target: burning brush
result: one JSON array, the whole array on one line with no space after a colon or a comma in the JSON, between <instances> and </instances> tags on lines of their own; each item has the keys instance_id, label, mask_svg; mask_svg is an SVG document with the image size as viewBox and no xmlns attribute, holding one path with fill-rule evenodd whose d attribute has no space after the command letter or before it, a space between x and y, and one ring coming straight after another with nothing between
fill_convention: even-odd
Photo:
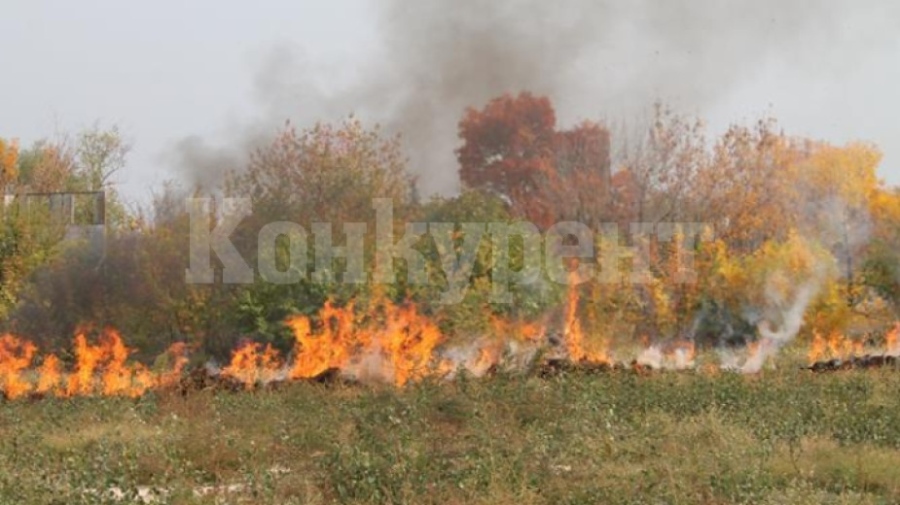
<instances>
[{"instance_id":1,"label":"burning brush","mask_svg":"<svg viewBox=\"0 0 900 505\"><path fill-rule=\"evenodd\" d=\"M183 393L206 389L233 391L275 388L290 381L337 382L386 382L400 387L427 378L450 380L462 373L479 378L504 370L533 373L544 378L570 372L598 373L624 371L647 373L658 370L696 370L693 342L673 342L665 345L645 343L629 360L618 359L606 342L589 341L576 314L577 298L571 296L563 313L561 333L548 333L544 324L495 319L492 334L464 346L449 345L434 320L421 313L415 305L380 301L370 310L357 312L352 304L341 307L327 302L315 321L303 315L286 321L296 337L293 352L283 357L274 347L246 340L232 354L230 362L221 368L208 363L185 374L189 351L185 343L176 343L165 352L166 369L160 372L128 360L133 351L127 347L118 333L108 328L91 340L85 330L74 335L73 360L67 367L55 354L40 356L34 343L7 334L0 336L0 389L6 399L105 395L138 397L152 390L174 390ZM827 339L817 335L811 346L809 369L817 372L858 368L896 366L900 357L900 324L886 336L886 352L863 354L861 346L837 335ZM760 349L768 340L764 339L748 349L748 362L769 351ZM729 367L724 363L716 369Z\"/></svg>"}]
</instances>

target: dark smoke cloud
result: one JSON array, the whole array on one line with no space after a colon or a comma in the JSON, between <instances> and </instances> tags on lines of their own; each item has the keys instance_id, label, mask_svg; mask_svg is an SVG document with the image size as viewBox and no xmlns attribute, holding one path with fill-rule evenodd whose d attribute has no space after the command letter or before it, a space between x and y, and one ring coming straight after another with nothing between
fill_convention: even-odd
<instances>
[{"instance_id":1,"label":"dark smoke cloud","mask_svg":"<svg viewBox=\"0 0 900 505\"><path fill-rule=\"evenodd\" d=\"M376 3L379 45L361 59L363 66L351 69L310 61L297 48L280 47L260 67L255 84L261 106L260 116L244 129L227 133L229 149L197 139L186 139L177 146L177 166L196 181L209 183L221 176L222 169L242 166L247 148L256 145L288 118L301 127L318 120L335 120L352 113L402 134L423 194L455 192L459 188L454 156L457 122L467 106L480 106L498 94L528 90L552 97L563 123L581 119L628 118L657 99L674 103L680 108L703 113L772 59L786 61L803 75L827 78L852 68L854 59L880 41L891 40L900 20L900 7L889 1L853 2L849 1L591 0L552 2L533 0L447 0L420 2L394 0Z\"/></svg>"}]
</instances>

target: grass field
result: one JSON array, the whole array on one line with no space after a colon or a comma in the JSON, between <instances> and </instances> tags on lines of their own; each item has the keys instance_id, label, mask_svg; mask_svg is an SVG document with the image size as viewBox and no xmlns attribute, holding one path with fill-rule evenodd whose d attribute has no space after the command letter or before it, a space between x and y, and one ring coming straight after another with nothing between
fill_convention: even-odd
<instances>
[{"instance_id":1,"label":"grass field","mask_svg":"<svg viewBox=\"0 0 900 505\"><path fill-rule=\"evenodd\" d=\"M626 372L593 375L573 373L548 379L509 376L418 384L405 388L295 383L270 391L238 393L151 394L139 399L93 398L10 402L0 405L0 502L5 503L217 503L408 503L420 504L731 503L899 503L900 495L900 371L885 370L814 375L784 365L755 376L701 372L638 374Z\"/></svg>"}]
</instances>

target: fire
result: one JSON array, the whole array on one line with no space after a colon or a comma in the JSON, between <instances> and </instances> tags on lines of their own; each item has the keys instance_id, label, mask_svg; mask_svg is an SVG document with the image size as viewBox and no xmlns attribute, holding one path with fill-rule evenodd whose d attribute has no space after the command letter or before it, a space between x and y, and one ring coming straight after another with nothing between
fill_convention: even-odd
<instances>
[{"instance_id":1,"label":"fire","mask_svg":"<svg viewBox=\"0 0 900 505\"><path fill-rule=\"evenodd\" d=\"M285 322L294 335L294 349L287 358L271 346L247 341L235 349L228 365L221 369L220 374L248 388L278 380L316 378L333 369L363 379L375 378L401 386L430 377L452 378L461 367L478 377L483 375L511 356L538 356L545 328L543 324L496 317L491 318L491 331L470 344L459 347L448 346L436 318L424 313L413 303L395 303L380 297L362 309L352 303L341 306L329 301L315 316L294 316ZM145 366L130 360L132 353L116 330L105 329L94 337L86 330L78 331L73 340L73 363L66 364L55 354L38 355L37 345L9 334L0 335L0 390L8 400L34 395L62 397L105 395L136 397L154 389L178 384L188 361L188 346L182 342L174 344L165 352L166 370L152 372ZM590 344L578 313L580 300L574 281L569 288L562 320L563 345L571 363L612 364L607 343ZM697 368L694 342L685 340L660 344L646 339L634 362L651 368L685 370ZM807 355L811 362L829 358L843 359L863 355L863 343L838 333L826 337L815 333ZM772 351L773 343L763 339L747 346L747 363L756 363ZM900 355L900 326L899 322L885 336L885 354Z\"/></svg>"},{"instance_id":2,"label":"fire","mask_svg":"<svg viewBox=\"0 0 900 505\"><path fill-rule=\"evenodd\" d=\"M8 399L15 399L30 392L31 386L22 376L22 372L29 367L38 349L29 342L20 340L10 334L0 335L0 384Z\"/></svg>"},{"instance_id":3,"label":"fire","mask_svg":"<svg viewBox=\"0 0 900 505\"><path fill-rule=\"evenodd\" d=\"M639 365L653 369L685 370L694 368L695 362L695 347L692 341L680 341L669 345L664 350L662 346L658 345L652 345L646 342L644 350L636 357L635 362Z\"/></svg>"},{"instance_id":4,"label":"fire","mask_svg":"<svg viewBox=\"0 0 900 505\"><path fill-rule=\"evenodd\" d=\"M62 396L90 395L100 393L107 395L119 395L135 397L143 394L154 385L152 374L141 364L131 365L125 363L132 351L125 346L120 336L115 330L107 329L102 332L96 345L89 344L84 331L76 334L74 351L76 359L76 365L66 381L63 392L52 388L47 391Z\"/></svg>"},{"instance_id":5,"label":"fire","mask_svg":"<svg viewBox=\"0 0 900 505\"><path fill-rule=\"evenodd\" d=\"M10 335L0 336L0 386L7 398L12 399L30 394L49 395L60 397L99 395L111 395L137 397L151 389L177 380L186 361L183 351L183 344L173 346L169 353L174 352L180 356L172 370L156 377L144 365L127 363L132 350L126 347L119 334L109 328L102 332L96 344L90 344L85 331L77 333L74 340L75 362L70 373L65 373L60 359L54 354L47 354L42 358L40 366L29 375L37 375L34 379L26 379L25 374L37 355L37 348L33 344Z\"/></svg>"},{"instance_id":6,"label":"fire","mask_svg":"<svg viewBox=\"0 0 900 505\"><path fill-rule=\"evenodd\" d=\"M495 336L504 340L519 340L529 343L534 343L540 340L545 333L545 326L535 322L525 322L493 316L490 323Z\"/></svg>"},{"instance_id":7,"label":"fire","mask_svg":"<svg viewBox=\"0 0 900 505\"><path fill-rule=\"evenodd\" d=\"M162 373L158 376L157 385L162 387L170 386L178 382L186 365L188 364L189 360L187 356L187 345L183 342L176 342L169 347L166 352L167 357L171 360L173 364L170 370Z\"/></svg>"},{"instance_id":8,"label":"fire","mask_svg":"<svg viewBox=\"0 0 900 505\"><path fill-rule=\"evenodd\" d=\"M269 383L278 377L283 366L278 351L268 344L264 347L257 343L246 343L233 352L231 363L221 371L222 375L233 378L244 384L246 388L251 388L260 383Z\"/></svg>"},{"instance_id":9,"label":"fire","mask_svg":"<svg viewBox=\"0 0 900 505\"><path fill-rule=\"evenodd\" d=\"M574 362L587 362L601 364L611 364L607 346L605 342L597 348L587 348L585 344L585 333L582 328L581 321L577 313L580 300L574 271L569 274L569 287L565 312L564 325L564 340L570 359Z\"/></svg>"},{"instance_id":10,"label":"fire","mask_svg":"<svg viewBox=\"0 0 900 505\"><path fill-rule=\"evenodd\" d=\"M886 354L895 356L900 355L900 321L885 335Z\"/></svg>"},{"instance_id":11,"label":"fire","mask_svg":"<svg viewBox=\"0 0 900 505\"><path fill-rule=\"evenodd\" d=\"M856 356L862 355L864 351L864 346L862 342L850 339L839 333L833 333L826 339L820 333L816 332L810 345L808 355L808 359L810 363L828 359L846 359Z\"/></svg>"},{"instance_id":12,"label":"fire","mask_svg":"<svg viewBox=\"0 0 900 505\"><path fill-rule=\"evenodd\" d=\"M394 373L394 381L399 387L410 381L423 378L428 372L433 363L435 349L443 339L442 333L432 320L419 314L414 305L400 308L389 304L386 308L386 324L383 332L377 333L376 342L381 342L384 350L388 355L389 361Z\"/></svg>"},{"instance_id":13,"label":"fire","mask_svg":"<svg viewBox=\"0 0 900 505\"><path fill-rule=\"evenodd\" d=\"M43 394L50 393L58 388L62 379L61 364L59 359L55 355L51 354L44 358L43 362L39 370L39 379L35 391L36 393Z\"/></svg>"},{"instance_id":14,"label":"fire","mask_svg":"<svg viewBox=\"0 0 900 505\"><path fill-rule=\"evenodd\" d=\"M399 306L386 300L374 304L374 310L365 317L356 315L353 304L342 307L327 303L320 313L321 326L318 332L313 332L311 320L304 316L297 316L287 321L296 338L295 358L290 374L290 378L306 378L315 377L330 369L347 367L353 359L373 358L379 365L379 374L400 386L410 381L423 378L437 366L435 350L445 337L432 319L421 314L413 304Z\"/></svg>"},{"instance_id":15,"label":"fire","mask_svg":"<svg viewBox=\"0 0 900 505\"><path fill-rule=\"evenodd\" d=\"M310 318L303 316L296 316L286 321L294 334L296 342L296 356L289 376L294 379L316 377L330 369L345 367L356 350L371 343L368 334L357 331L353 303L343 308L335 307L329 300L319 314L323 326L318 334L312 334Z\"/></svg>"},{"instance_id":16,"label":"fire","mask_svg":"<svg viewBox=\"0 0 900 505\"><path fill-rule=\"evenodd\" d=\"M678 370L693 368L695 364L696 352L695 343L688 341L681 342L678 342L666 356L668 362L672 364L673 367Z\"/></svg>"}]
</instances>

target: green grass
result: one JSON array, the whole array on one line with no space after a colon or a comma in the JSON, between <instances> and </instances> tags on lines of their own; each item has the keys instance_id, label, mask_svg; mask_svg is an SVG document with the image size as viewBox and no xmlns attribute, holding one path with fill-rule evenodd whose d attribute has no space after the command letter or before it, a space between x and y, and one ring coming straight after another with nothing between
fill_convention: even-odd
<instances>
[{"instance_id":1,"label":"green grass","mask_svg":"<svg viewBox=\"0 0 900 505\"><path fill-rule=\"evenodd\" d=\"M503 376L443 384L425 383L398 390L389 387L292 384L275 391L236 394L203 392L187 396L157 393L139 399L99 398L10 402L0 405L0 503L133 503L134 498L117 501L103 491L115 488L129 494L147 486L168 491L158 503L330 503L495 504L658 503L746 504L900 503L900 373L886 370L815 375L784 367L754 376L690 373L584 375L576 373L548 379Z\"/></svg>"}]
</instances>

